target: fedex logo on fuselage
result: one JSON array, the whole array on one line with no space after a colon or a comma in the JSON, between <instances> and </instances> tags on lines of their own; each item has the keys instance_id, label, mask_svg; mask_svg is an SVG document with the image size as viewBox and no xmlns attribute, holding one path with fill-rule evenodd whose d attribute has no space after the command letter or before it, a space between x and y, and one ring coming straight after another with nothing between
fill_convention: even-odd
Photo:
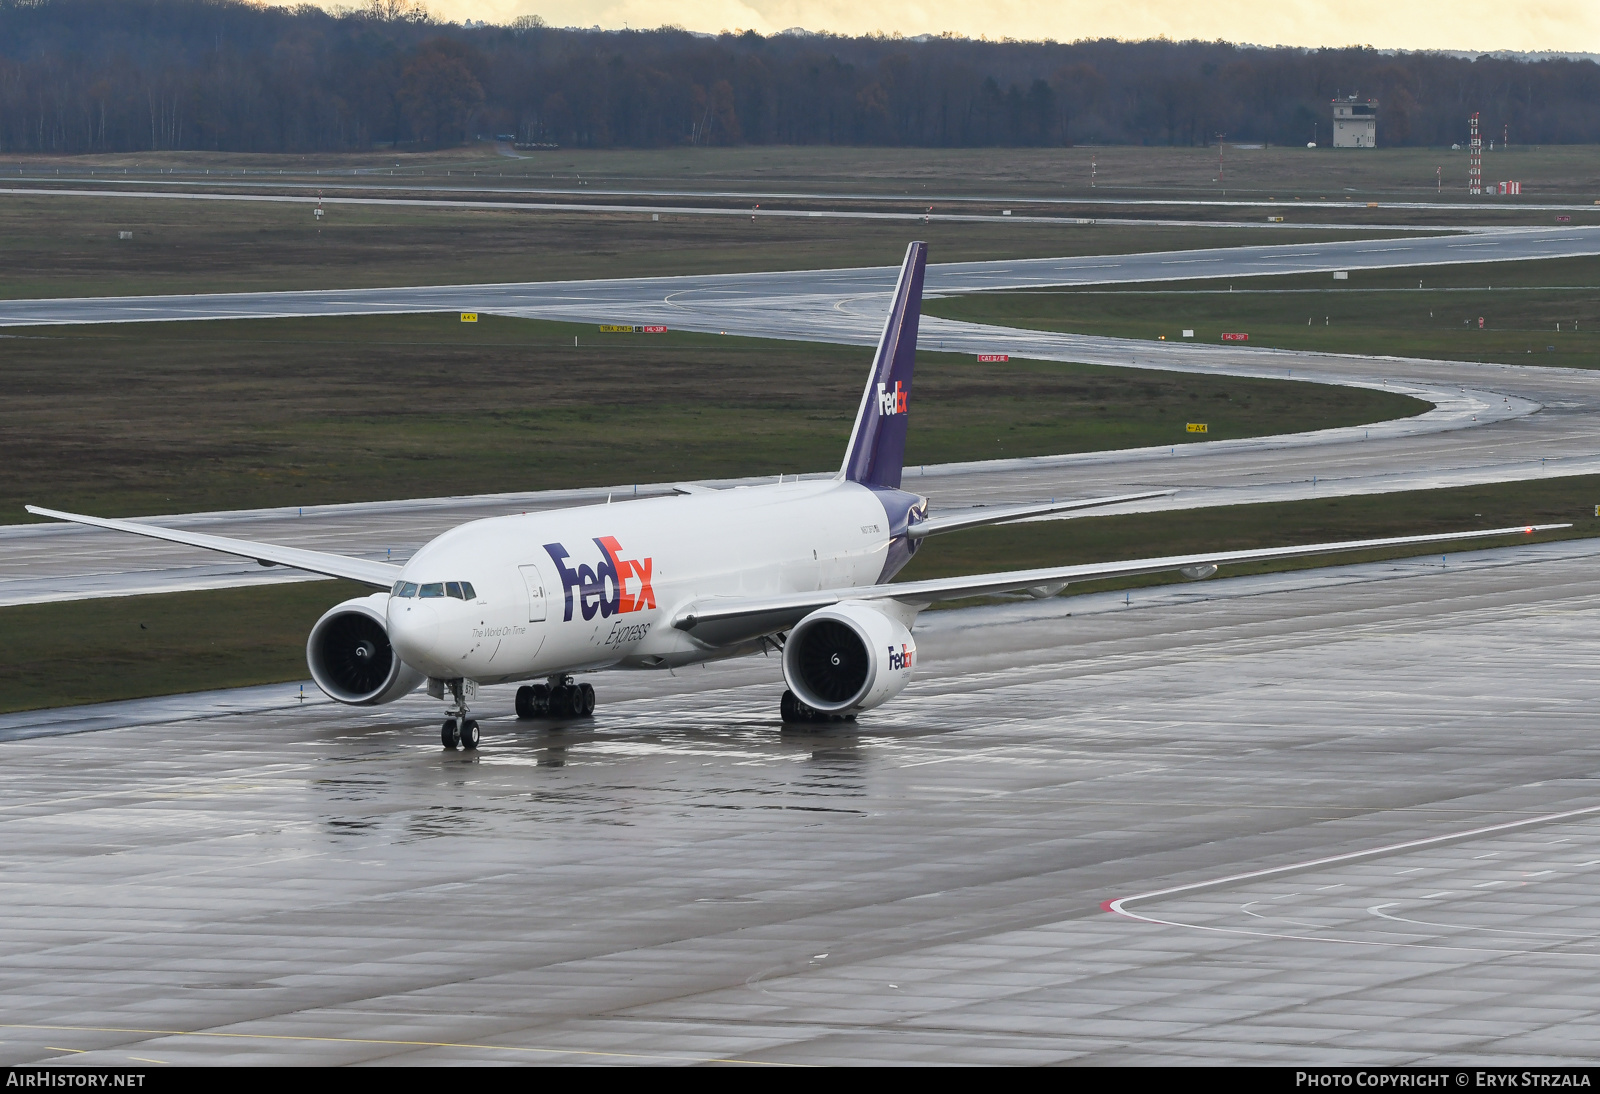
<instances>
[{"instance_id":1,"label":"fedex logo on fuselage","mask_svg":"<svg viewBox=\"0 0 1600 1094\"><path fill-rule=\"evenodd\" d=\"M614 537L599 537L592 540L601 551L601 560L594 566L580 564L574 568L566 564L570 554L561 543L544 544L544 548L555 563L563 588L565 603L563 621L572 621L575 596L583 620L592 620L598 612L603 619L621 613L629 613L656 608L652 579L652 558L627 559L621 558L621 546ZM638 582L633 589L628 586L631 581Z\"/></svg>"},{"instance_id":2,"label":"fedex logo on fuselage","mask_svg":"<svg viewBox=\"0 0 1600 1094\"><path fill-rule=\"evenodd\" d=\"M876 385L878 408L881 415L889 416L906 413L909 390L905 389L900 381L896 381L892 391L887 389L885 384L881 383Z\"/></svg>"},{"instance_id":3,"label":"fedex logo on fuselage","mask_svg":"<svg viewBox=\"0 0 1600 1094\"><path fill-rule=\"evenodd\" d=\"M891 671L908 669L912 668L915 652L915 648L902 643L897 651L894 646L887 647L889 655L889 667Z\"/></svg>"}]
</instances>

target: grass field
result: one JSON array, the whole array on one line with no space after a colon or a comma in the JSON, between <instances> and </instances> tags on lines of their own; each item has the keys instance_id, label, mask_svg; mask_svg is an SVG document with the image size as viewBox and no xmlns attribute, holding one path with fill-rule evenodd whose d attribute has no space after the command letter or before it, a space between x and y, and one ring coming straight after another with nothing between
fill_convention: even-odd
<instances>
[{"instance_id":1,"label":"grass field","mask_svg":"<svg viewBox=\"0 0 1600 1094\"><path fill-rule=\"evenodd\" d=\"M1195 341L1217 344L1223 332L1248 333L1250 345L1301 350L1591 368L1600 366L1600 258L1568 259L1350 272L1348 281L1334 281L1330 274L1224 280L974 295L927 302L927 313L967 321L1151 340L1180 340L1183 329L1195 331Z\"/></svg>"},{"instance_id":2,"label":"grass field","mask_svg":"<svg viewBox=\"0 0 1600 1094\"><path fill-rule=\"evenodd\" d=\"M1600 153L1592 146L1521 147L1485 154L1484 179L1522 181L1523 198L1469 199L1466 190L1468 152L1438 148L1308 149L1301 147L1225 148L1220 176L1218 148L1107 147L976 149L781 147L596 151L563 149L506 156L487 144L433 153L292 156L186 153L146 153L72 157L0 157L0 176L128 172L124 177L159 179L163 171L240 177L334 180L339 172L360 171L365 181L387 185L390 180L466 181L482 185L562 185L577 189L617 188L805 192L911 197L942 194L1053 197L1111 196L1332 198L1480 201L1485 210L1553 200L1590 202L1600 198Z\"/></svg>"},{"instance_id":3,"label":"grass field","mask_svg":"<svg viewBox=\"0 0 1600 1094\"><path fill-rule=\"evenodd\" d=\"M898 265L911 238L928 240L933 261L1069 256L1350 238L1350 233L1312 229L1268 232L1227 228L1005 223L922 223L818 218L749 220L742 217L664 214L659 222L642 213L475 210L397 206L333 206L318 224L309 205L94 197L54 197L0 194L0 298L22 298L507 282Z\"/></svg>"},{"instance_id":4,"label":"grass field","mask_svg":"<svg viewBox=\"0 0 1600 1094\"><path fill-rule=\"evenodd\" d=\"M214 688L307 679L303 644L313 622L330 605L367 591L346 583L316 582L268 587L0 608L0 712ZM1600 501L1600 478L1563 478L1484 487L1026 524L956 533L928 540L901 578L909 579L1178 553L1542 523L1574 522L1574 529L1540 538L1600 536L1594 505ZM1439 552L1431 548L1228 567L1227 575ZM1075 585L1069 592L1145 586L1179 580L1172 575Z\"/></svg>"},{"instance_id":5,"label":"grass field","mask_svg":"<svg viewBox=\"0 0 1600 1094\"><path fill-rule=\"evenodd\" d=\"M0 522L22 521L27 502L114 516L443 495L829 470L840 460L872 353L866 349L673 332L665 335L599 334L595 327L486 316L473 326L453 314L39 328L0 338L8 392L0 408ZM969 356L919 353L916 414L907 453L914 464L1188 442L1184 424L1203 411L1213 439L1364 423L1421 413L1426 405L1402 396L1356 389L1023 361L980 366Z\"/></svg>"},{"instance_id":6,"label":"grass field","mask_svg":"<svg viewBox=\"0 0 1600 1094\"><path fill-rule=\"evenodd\" d=\"M321 581L264 587L0 608L0 712L307 679L305 645L311 626L329 606L372 591L351 583Z\"/></svg>"}]
</instances>

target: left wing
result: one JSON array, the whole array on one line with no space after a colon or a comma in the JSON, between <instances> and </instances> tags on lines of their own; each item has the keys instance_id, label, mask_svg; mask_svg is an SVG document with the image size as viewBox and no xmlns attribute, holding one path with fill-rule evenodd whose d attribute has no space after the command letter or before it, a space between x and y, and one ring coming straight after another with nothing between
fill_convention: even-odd
<instances>
[{"instance_id":1,"label":"left wing","mask_svg":"<svg viewBox=\"0 0 1600 1094\"><path fill-rule=\"evenodd\" d=\"M1196 554L1044 568L819 591L767 598L713 597L694 602L679 611L671 625L710 645L730 644L787 629L814 610L846 600L893 600L920 609L931 603L1012 592L1079 581L1361 550L1459 541L1566 528L1571 524L1550 524L1465 532L1333 542L1297 546Z\"/></svg>"},{"instance_id":2,"label":"left wing","mask_svg":"<svg viewBox=\"0 0 1600 1094\"><path fill-rule=\"evenodd\" d=\"M255 560L264 565L280 565L328 576L353 580L378 589L390 589L401 573L401 566L330 553L265 544L126 521L80 515L27 505L26 510L33 514L75 523L154 538Z\"/></svg>"}]
</instances>

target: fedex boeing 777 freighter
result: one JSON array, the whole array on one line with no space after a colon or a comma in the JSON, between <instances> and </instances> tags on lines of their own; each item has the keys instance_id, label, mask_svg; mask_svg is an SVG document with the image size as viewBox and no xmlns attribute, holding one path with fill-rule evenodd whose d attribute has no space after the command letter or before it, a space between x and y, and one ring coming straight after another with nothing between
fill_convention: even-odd
<instances>
[{"instance_id":1,"label":"fedex boeing 777 freighter","mask_svg":"<svg viewBox=\"0 0 1600 1094\"><path fill-rule=\"evenodd\" d=\"M902 470L927 246L917 241L907 252L841 469L830 479L716 490L688 487L673 496L471 521L434 538L403 566L30 507L31 513L147 536L360 582L383 591L332 607L312 628L306 650L312 678L333 700L358 706L392 702L423 685L449 706L441 737L446 748L477 747L480 726L467 715L478 685L531 680L515 696L519 717L578 718L594 711L595 689L574 677L605 668L667 669L764 650L781 650L784 722L850 717L883 704L905 688L916 665L915 620L933 602L1010 592L1053 595L1071 581L1166 571L1209 577L1221 564L1531 531L1531 527L1157 558L891 583L930 534L1157 496L1150 493L929 515L927 498L902 489Z\"/></svg>"}]
</instances>

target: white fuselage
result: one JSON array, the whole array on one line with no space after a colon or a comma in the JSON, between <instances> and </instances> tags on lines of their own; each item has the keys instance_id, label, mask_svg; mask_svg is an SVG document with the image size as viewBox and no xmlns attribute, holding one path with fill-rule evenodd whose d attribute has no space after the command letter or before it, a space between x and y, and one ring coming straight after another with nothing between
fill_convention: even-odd
<instances>
[{"instance_id":1,"label":"white fuselage","mask_svg":"<svg viewBox=\"0 0 1600 1094\"><path fill-rule=\"evenodd\" d=\"M401 581L421 587L442 582L470 582L475 598L390 596L387 611L389 638L404 662L436 679L466 678L489 683L608 667L669 667L726 656L740 650L709 647L670 625L679 609L691 602L722 596L756 597L871 584L883 573L892 535L889 521L879 497L862 485L837 479L768 485L486 519L462 525L429 542L404 567Z\"/></svg>"}]
</instances>

